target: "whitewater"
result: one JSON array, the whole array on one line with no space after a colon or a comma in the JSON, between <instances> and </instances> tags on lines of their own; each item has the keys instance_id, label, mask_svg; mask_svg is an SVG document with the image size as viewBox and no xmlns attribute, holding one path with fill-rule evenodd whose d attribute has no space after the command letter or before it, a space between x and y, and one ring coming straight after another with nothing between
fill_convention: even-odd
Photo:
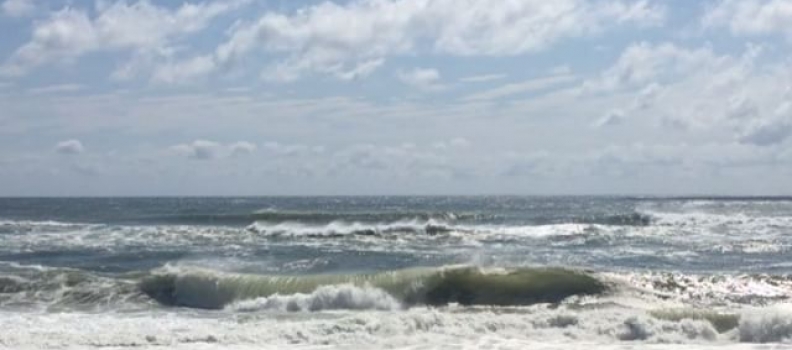
<instances>
[{"instance_id":1,"label":"whitewater","mask_svg":"<svg viewBox=\"0 0 792 350\"><path fill-rule=\"evenodd\" d=\"M282 197L268 198L0 198L0 349L157 349L164 348L191 349L639 349L792 349L792 198L487 197Z\"/></svg>"}]
</instances>

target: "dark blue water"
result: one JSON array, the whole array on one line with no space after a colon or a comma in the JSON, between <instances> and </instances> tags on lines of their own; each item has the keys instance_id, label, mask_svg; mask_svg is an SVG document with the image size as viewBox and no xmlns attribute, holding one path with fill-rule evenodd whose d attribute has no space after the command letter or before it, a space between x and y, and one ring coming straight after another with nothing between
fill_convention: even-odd
<instances>
[{"instance_id":1,"label":"dark blue water","mask_svg":"<svg viewBox=\"0 0 792 350\"><path fill-rule=\"evenodd\" d=\"M605 269L648 269L694 271L743 271L786 272L784 265L792 202L784 198L734 199L578 197L281 197L273 198L8 198L0 199L0 261L84 269L102 272L125 272L152 269L174 261L235 259L234 269L253 272L266 260L268 272L317 273L375 270L471 262L506 265L555 265ZM297 262L320 261L310 266L291 267Z\"/></svg>"}]
</instances>

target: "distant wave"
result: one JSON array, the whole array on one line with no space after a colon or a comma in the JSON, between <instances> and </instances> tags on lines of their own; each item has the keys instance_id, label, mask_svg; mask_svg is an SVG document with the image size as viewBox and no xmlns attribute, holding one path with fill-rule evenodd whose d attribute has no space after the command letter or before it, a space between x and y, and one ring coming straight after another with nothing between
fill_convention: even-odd
<instances>
[{"instance_id":1,"label":"distant wave","mask_svg":"<svg viewBox=\"0 0 792 350\"><path fill-rule=\"evenodd\" d=\"M445 220L449 221L466 220L479 220L493 217L474 213L403 211L373 211L369 212L317 211L285 211L269 209L247 213L206 213L166 215L144 218L142 222L203 225L247 225L257 221L286 222L297 222L309 224L327 223L340 220L370 223L390 221L427 220Z\"/></svg>"},{"instance_id":2,"label":"distant wave","mask_svg":"<svg viewBox=\"0 0 792 350\"><path fill-rule=\"evenodd\" d=\"M611 214L576 218L570 221L575 223L608 225L613 226L649 226L655 221L653 216L638 212L629 212L631 213Z\"/></svg>"},{"instance_id":3,"label":"distant wave","mask_svg":"<svg viewBox=\"0 0 792 350\"><path fill-rule=\"evenodd\" d=\"M391 222L378 222L372 223L335 221L325 224L309 224L298 222L257 222L247 227L247 230L268 236L299 237L323 237L327 238L352 235L373 236L388 234L419 234L434 235L443 233L456 232L462 233L476 231L475 226L455 225L449 222L431 219L433 220L407 220Z\"/></svg>"},{"instance_id":4,"label":"distant wave","mask_svg":"<svg viewBox=\"0 0 792 350\"><path fill-rule=\"evenodd\" d=\"M537 238L543 237L579 235L603 232L607 225L575 223L536 225L522 225L462 223L430 219L432 220L409 220L390 222L381 222L369 223L361 222L335 221L324 224L310 224L298 222L257 222L247 227L248 231L270 237L317 238L336 238L350 236L394 236L405 237L410 235L427 237L440 236L463 236L474 239Z\"/></svg>"}]
</instances>

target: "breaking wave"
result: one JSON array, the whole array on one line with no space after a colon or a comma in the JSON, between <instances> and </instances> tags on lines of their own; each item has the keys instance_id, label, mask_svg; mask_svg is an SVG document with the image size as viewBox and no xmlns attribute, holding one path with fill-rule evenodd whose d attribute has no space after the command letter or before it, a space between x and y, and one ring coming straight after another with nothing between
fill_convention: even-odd
<instances>
[{"instance_id":1,"label":"breaking wave","mask_svg":"<svg viewBox=\"0 0 792 350\"><path fill-rule=\"evenodd\" d=\"M402 304L392 296L383 290L367 286L361 287L350 284L323 286L308 294L300 293L285 295L276 294L272 296L234 302L226 307L226 309L239 312L271 311L292 312L312 312L328 310L396 310L402 308Z\"/></svg>"},{"instance_id":2,"label":"breaking wave","mask_svg":"<svg viewBox=\"0 0 792 350\"><path fill-rule=\"evenodd\" d=\"M559 302L573 295L595 295L607 292L607 286L593 276L573 270L544 268L488 271L473 267L445 267L400 270L369 274L299 276L274 276L227 274L207 270L166 271L147 278L141 282L140 287L145 294L165 305L212 309L221 309L234 302L267 297L263 304L275 302L280 296L315 293L312 300L328 300L326 286L347 285L346 289L333 289L337 294L340 290L348 295L363 295L383 301L382 293L386 293L404 306L420 305L445 305L451 303L466 305L492 305L509 306ZM344 302L351 298L329 299ZM363 293L350 287L363 288ZM358 305L353 302L346 305ZM305 300L310 298L298 296Z\"/></svg>"}]
</instances>

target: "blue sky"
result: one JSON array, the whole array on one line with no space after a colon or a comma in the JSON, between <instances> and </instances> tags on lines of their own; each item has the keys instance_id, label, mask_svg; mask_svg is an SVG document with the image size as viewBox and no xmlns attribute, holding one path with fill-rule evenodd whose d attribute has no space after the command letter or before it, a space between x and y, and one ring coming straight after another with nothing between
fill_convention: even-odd
<instances>
[{"instance_id":1,"label":"blue sky","mask_svg":"<svg viewBox=\"0 0 792 350\"><path fill-rule=\"evenodd\" d=\"M255 195L418 194L744 194L767 195L792 194L792 25L792 0L653 1L649 0L353 0L332 2L224 0L166 1L2 0L0 14L0 195Z\"/></svg>"}]
</instances>

